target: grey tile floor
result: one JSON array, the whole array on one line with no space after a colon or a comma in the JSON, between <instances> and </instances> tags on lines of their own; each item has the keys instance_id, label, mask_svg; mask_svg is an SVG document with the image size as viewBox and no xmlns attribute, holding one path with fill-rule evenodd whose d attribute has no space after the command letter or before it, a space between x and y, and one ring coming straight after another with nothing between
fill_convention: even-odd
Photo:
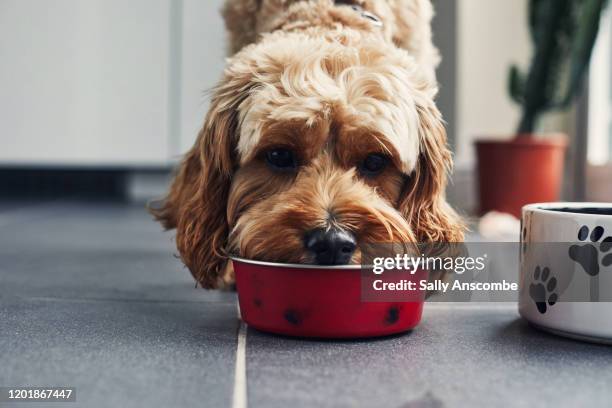
<instances>
[{"instance_id":1,"label":"grey tile floor","mask_svg":"<svg viewBox=\"0 0 612 408\"><path fill-rule=\"evenodd\" d=\"M195 290L189 274L175 258L171 234L162 232L141 206L64 202L42 203L0 203L0 386L61 385L77 387L77 402L65 406L172 407L232 407L234 392L245 391L235 385L238 324L234 294ZM246 395L249 407L418 407L533 406L537 407L612 406L612 348L572 341L537 332L520 320L513 304L428 304L422 324L409 334L367 341L316 341L281 337L248 330L246 337Z\"/></svg>"}]
</instances>

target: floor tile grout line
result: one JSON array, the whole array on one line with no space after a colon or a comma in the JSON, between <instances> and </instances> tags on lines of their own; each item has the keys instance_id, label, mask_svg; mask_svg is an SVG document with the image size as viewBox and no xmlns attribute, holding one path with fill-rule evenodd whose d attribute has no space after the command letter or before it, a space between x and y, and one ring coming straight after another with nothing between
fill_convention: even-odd
<instances>
[{"instance_id":1,"label":"floor tile grout line","mask_svg":"<svg viewBox=\"0 0 612 408\"><path fill-rule=\"evenodd\" d=\"M242 320L238 303L236 303L238 322L236 355L235 368L234 383L232 403L232 408L247 408L247 389L246 366L246 348L247 326Z\"/></svg>"}]
</instances>

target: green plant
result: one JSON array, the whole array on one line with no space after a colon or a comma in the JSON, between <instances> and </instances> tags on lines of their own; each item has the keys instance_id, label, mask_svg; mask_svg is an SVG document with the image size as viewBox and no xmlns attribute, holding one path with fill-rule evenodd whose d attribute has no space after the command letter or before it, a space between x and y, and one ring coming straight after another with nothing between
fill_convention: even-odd
<instances>
[{"instance_id":1,"label":"green plant","mask_svg":"<svg viewBox=\"0 0 612 408\"><path fill-rule=\"evenodd\" d=\"M587 69L599 27L600 17L609 0L529 0L529 21L531 36L534 48L534 53L528 73L523 74L516 65L510 68L508 85L511 98L522 107L522 117L517 130L518 134L532 134L538 119L542 113L557 109L564 109L569 106L580 89L584 75Z\"/></svg>"}]
</instances>

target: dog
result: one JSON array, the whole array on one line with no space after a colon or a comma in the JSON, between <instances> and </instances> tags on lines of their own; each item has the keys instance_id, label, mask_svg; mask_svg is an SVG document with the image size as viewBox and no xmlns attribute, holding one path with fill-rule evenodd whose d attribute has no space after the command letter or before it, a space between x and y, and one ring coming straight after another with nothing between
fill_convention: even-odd
<instances>
[{"instance_id":1,"label":"dog","mask_svg":"<svg viewBox=\"0 0 612 408\"><path fill-rule=\"evenodd\" d=\"M446 203L445 189L452 162L442 118L434 100L438 89L434 72L440 58L432 42L430 24L433 13L429 0L227 0L222 13L228 30L230 55L221 80L212 92L211 104L196 142L183 159L166 198L153 213L166 229L176 229L176 243L182 260L203 288L220 288L232 284L234 278L229 255L268 261L330 265L359 263L364 245L382 242L462 242L465 227L456 212Z\"/></svg>"}]
</instances>

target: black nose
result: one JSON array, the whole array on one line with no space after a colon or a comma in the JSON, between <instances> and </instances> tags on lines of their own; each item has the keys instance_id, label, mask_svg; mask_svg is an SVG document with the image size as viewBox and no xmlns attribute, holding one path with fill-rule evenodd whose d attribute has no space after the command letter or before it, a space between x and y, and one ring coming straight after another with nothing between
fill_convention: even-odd
<instances>
[{"instance_id":1,"label":"black nose","mask_svg":"<svg viewBox=\"0 0 612 408\"><path fill-rule=\"evenodd\" d=\"M306 234L305 239L305 248L314 255L315 262L320 265L340 265L349 263L356 248L356 242L355 238L351 233L337 229L316 229Z\"/></svg>"}]
</instances>

